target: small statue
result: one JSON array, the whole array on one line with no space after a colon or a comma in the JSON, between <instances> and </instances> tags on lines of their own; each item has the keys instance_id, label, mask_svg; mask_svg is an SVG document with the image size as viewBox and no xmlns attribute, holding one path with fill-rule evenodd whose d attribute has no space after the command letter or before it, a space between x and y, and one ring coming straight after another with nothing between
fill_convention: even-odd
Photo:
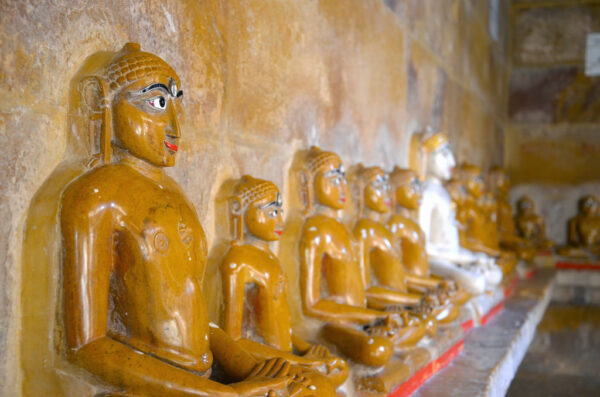
<instances>
[{"instance_id":1,"label":"small statue","mask_svg":"<svg viewBox=\"0 0 600 397\"><path fill-rule=\"evenodd\" d=\"M458 315L458 308L449 300L444 292L434 288L439 283L426 277L405 275L398 244L384 222L384 218L388 217L392 206L388 176L380 167L371 167L365 168L359 164L356 181L356 200L359 212L353 231L354 236L359 245L360 256L359 261L367 291L367 300L370 307L385 309L406 306L421 307L422 312L419 318L431 327L430 333L434 333L436 320L447 322L453 321ZM408 292L409 285L414 292ZM418 333L412 332L415 337ZM422 332L426 331L424 326Z\"/></svg>"},{"instance_id":2,"label":"small statue","mask_svg":"<svg viewBox=\"0 0 600 397\"><path fill-rule=\"evenodd\" d=\"M587 195L580 198L578 202L578 215L569 219L567 231L568 242L568 246L558 248L557 251L560 255L591 260L600 255L600 204L598 198L592 195Z\"/></svg>"},{"instance_id":3,"label":"small statue","mask_svg":"<svg viewBox=\"0 0 600 397\"><path fill-rule=\"evenodd\" d=\"M455 166L455 160L446 135L442 133L437 133L423 140L422 149L426 157L426 178L423 187L422 203L419 209L419 224L427 239L426 249L428 254L431 271L437 275L452 278L468 292L474 295L482 294L486 288L493 288L501 281L502 273L495 263L494 259L483 253L475 253L460 246L459 230L456 218L456 207L443 183L451 179L452 171Z\"/></svg>"},{"instance_id":4,"label":"small statue","mask_svg":"<svg viewBox=\"0 0 600 397\"><path fill-rule=\"evenodd\" d=\"M279 358L263 362L256 361L221 330L209 324L201 288L206 258L206 239L195 210L176 182L165 174L163 167L174 166L180 135L178 120L183 93L180 81L174 70L156 55L140 51L139 44L128 43L96 74L84 80L82 95L97 112L101 121L100 156L95 159L94 167L71 182L62 195L60 220L63 243L63 265L64 326L67 360L102 379L111 386L128 395L194 396L271 395L276 392L306 395L315 387L286 361ZM209 379L213 357L232 384L226 385Z\"/></svg>"},{"instance_id":5,"label":"small statue","mask_svg":"<svg viewBox=\"0 0 600 397\"><path fill-rule=\"evenodd\" d=\"M517 257L526 261L530 261L535 255L537 250L527 240L522 238L517 235L515 227L515 223L509 199L510 181L507 172L501 167L495 166L490 168L486 180L487 188L494 197L496 205L496 214L497 230L501 248L516 253Z\"/></svg>"},{"instance_id":6,"label":"small statue","mask_svg":"<svg viewBox=\"0 0 600 397\"><path fill-rule=\"evenodd\" d=\"M527 196L524 196L517 201L517 213L515 216L515 223L517 232L519 236L527 240L532 245L538 249L549 249L553 247L554 243L546 238L545 225L544 219L539 215L535 213L535 205L532 199Z\"/></svg>"},{"instance_id":7,"label":"small statue","mask_svg":"<svg viewBox=\"0 0 600 397\"><path fill-rule=\"evenodd\" d=\"M393 235L402 255L402 262L406 271L405 277L409 280L412 275L428 279L428 288L440 288L450 294L450 299L455 305L460 306L466 303L470 298L470 294L460 288L456 288L455 282L432 278L430 274L429 265L425 245L426 241L425 236L415 219L421 196L421 183L416 173L409 169L402 169L397 166L388 174L391 187L394 213L390 216L387 225Z\"/></svg>"},{"instance_id":8,"label":"small statue","mask_svg":"<svg viewBox=\"0 0 600 397\"><path fill-rule=\"evenodd\" d=\"M464 189L464 194L459 202L456 202L457 208L457 219L461 225L463 232L460 241L462 246L472 251L481 252L491 256L499 256L499 251L497 245L498 241L492 241L495 236L496 225L493 219L490 219L483 205L484 195L484 186L480 168L474 165L463 163L456 168L455 173L455 179Z\"/></svg>"},{"instance_id":9,"label":"small statue","mask_svg":"<svg viewBox=\"0 0 600 397\"><path fill-rule=\"evenodd\" d=\"M462 163L455 172L456 179L464 188L465 194L461 202L457 204L457 219L462 226L461 245L475 252L480 252L495 258L496 263L500 268L505 277L517 267L518 259L514 253L500 248L496 215L497 209L494 197L490 194L485 192L485 186L481 168L472 164Z\"/></svg>"},{"instance_id":10,"label":"small statue","mask_svg":"<svg viewBox=\"0 0 600 397\"><path fill-rule=\"evenodd\" d=\"M287 281L277 257L270 251L269 242L279 240L283 226L281 197L278 189L273 183L246 175L240 181L230 202L230 210L234 240L220 267L223 281L223 291L225 300L223 329L256 358L262 360L274 357L282 357L292 364L322 371L336 387L341 385L348 376L348 366L345 361L330 354L325 346L311 344L296 336L291 329L291 321L287 298ZM301 355L294 354L294 350Z\"/></svg>"},{"instance_id":11,"label":"small statue","mask_svg":"<svg viewBox=\"0 0 600 397\"><path fill-rule=\"evenodd\" d=\"M335 153L323 151L313 146L306 155L303 168L300 174L301 197L305 207L307 217L302 228L299 250L300 266L300 288L303 312L306 316L322 320L327 322L322 331L324 338L337 347L339 351L356 362L375 367L386 365L392 356L396 337L414 322L405 316L373 309L367 307L366 289L356 256L356 244L349 230L339 219L338 211L344 208L347 196L347 187L345 175L341 160Z\"/></svg>"}]
</instances>

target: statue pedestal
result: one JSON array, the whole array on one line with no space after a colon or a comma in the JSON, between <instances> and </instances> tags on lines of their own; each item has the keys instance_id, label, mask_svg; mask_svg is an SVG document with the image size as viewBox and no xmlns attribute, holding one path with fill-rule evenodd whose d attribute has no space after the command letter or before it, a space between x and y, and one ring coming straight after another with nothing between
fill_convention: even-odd
<instances>
[{"instance_id":1,"label":"statue pedestal","mask_svg":"<svg viewBox=\"0 0 600 397\"><path fill-rule=\"evenodd\" d=\"M600 263L568 260L568 261L558 259L555 266L557 270L556 281L556 286L553 297L553 301L571 304L600 305Z\"/></svg>"},{"instance_id":2,"label":"statue pedestal","mask_svg":"<svg viewBox=\"0 0 600 397\"><path fill-rule=\"evenodd\" d=\"M477 396L504 395L534 335L537 325L541 319L552 295L554 284L554 271L549 269L541 269L536 277L520 281L516 287L513 295L504 302L503 309L494 319L483 326L473 329L464 339L464 350L448 367L442 370L412 395L417 397L438 396L451 396L456 390L460 390L462 395Z\"/></svg>"}]
</instances>

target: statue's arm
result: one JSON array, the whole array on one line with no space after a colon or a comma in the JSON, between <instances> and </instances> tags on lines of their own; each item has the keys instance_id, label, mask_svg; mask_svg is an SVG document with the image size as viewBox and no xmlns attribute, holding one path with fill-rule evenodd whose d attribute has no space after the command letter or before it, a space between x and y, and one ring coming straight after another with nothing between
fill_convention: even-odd
<instances>
[{"instance_id":1,"label":"statue's arm","mask_svg":"<svg viewBox=\"0 0 600 397\"><path fill-rule=\"evenodd\" d=\"M61 228L64 246L63 257L64 318L67 349L67 358L72 362L99 376L109 383L135 393L169 396L231 396L236 395L232 388L214 382L140 352L125 344L114 339L107 335L107 326L109 298L109 284L113 266L113 235L111 213L89 205L90 201L77 192L64 198L61 214Z\"/></svg>"},{"instance_id":2,"label":"statue's arm","mask_svg":"<svg viewBox=\"0 0 600 397\"><path fill-rule=\"evenodd\" d=\"M230 259L230 255L227 255L221 265L221 272L223 291L224 306L223 327L226 333L235 339L241 338L245 293L245 283L243 279L243 270L239 268L235 262Z\"/></svg>"},{"instance_id":3,"label":"statue's arm","mask_svg":"<svg viewBox=\"0 0 600 397\"><path fill-rule=\"evenodd\" d=\"M422 295L406 292L402 292L383 286L370 286L366 292L368 304L368 306L380 310L390 305L408 305L412 306L421 304L422 299Z\"/></svg>"},{"instance_id":4,"label":"statue's arm","mask_svg":"<svg viewBox=\"0 0 600 397\"><path fill-rule=\"evenodd\" d=\"M303 310L308 316L318 318L324 321L348 322L364 324L370 323L378 319L385 317L379 312L363 307L353 306L321 298L320 291L321 274L320 273L322 256L318 255L316 244L312 243L307 236L302 236L300 247L300 282ZM356 287L364 288L362 285Z\"/></svg>"},{"instance_id":5,"label":"statue's arm","mask_svg":"<svg viewBox=\"0 0 600 397\"><path fill-rule=\"evenodd\" d=\"M546 227L544 217L543 219L540 215L538 218L538 224L539 238L541 239L545 239L546 237Z\"/></svg>"},{"instance_id":6,"label":"statue's arm","mask_svg":"<svg viewBox=\"0 0 600 397\"><path fill-rule=\"evenodd\" d=\"M415 275L409 274L405 274L405 281L409 287L415 286L416 288L422 287L432 289L437 287L442 284L443 280L435 279L434 278Z\"/></svg>"}]
</instances>

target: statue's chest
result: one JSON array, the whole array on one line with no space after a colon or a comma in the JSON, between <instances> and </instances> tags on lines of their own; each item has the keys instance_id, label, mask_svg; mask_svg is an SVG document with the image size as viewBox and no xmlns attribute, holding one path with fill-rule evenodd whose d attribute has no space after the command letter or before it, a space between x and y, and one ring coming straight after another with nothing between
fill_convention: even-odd
<instances>
[{"instance_id":1,"label":"statue's chest","mask_svg":"<svg viewBox=\"0 0 600 397\"><path fill-rule=\"evenodd\" d=\"M344 226L336 224L331 224L322 228L319 235L318 240L321 246L321 250L331 258L341 262L351 261L354 247L353 246L354 242L352 237L348 230Z\"/></svg>"},{"instance_id":2,"label":"statue's chest","mask_svg":"<svg viewBox=\"0 0 600 397\"><path fill-rule=\"evenodd\" d=\"M201 248L204 243L202 230L191 208L183 201L165 193L163 200L159 200L155 197L139 200L137 204L120 222L120 226L126 230L128 234L137 240L140 252L147 262L159 263L164 260L177 261L178 266L187 267L193 267L202 251L198 252L197 246Z\"/></svg>"}]
</instances>

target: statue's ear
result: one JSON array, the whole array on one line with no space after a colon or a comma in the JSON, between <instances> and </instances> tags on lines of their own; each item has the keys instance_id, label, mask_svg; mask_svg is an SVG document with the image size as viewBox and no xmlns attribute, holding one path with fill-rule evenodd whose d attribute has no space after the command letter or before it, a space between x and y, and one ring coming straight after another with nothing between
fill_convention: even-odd
<instances>
[{"instance_id":1,"label":"statue's ear","mask_svg":"<svg viewBox=\"0 0 600 397\"><path fill-rule=\"evenodd\" d=\"M112 118L110 112L110 108L107 96L108 90L105 82L100 78L96 76L88 76L81 80L79 87L82 103L89 113L90 117L90 123L88 129L88 133L92 154L95 155L99 152L101 160L105 163L110 162L111 149L110 145L112 128ZM95 128L95 120L101 120L101 125L99 131Z\"/></svg>"},{"instance_id":2,"label":"statue's ear","mask_svg":"<svg viewBox=\"0 0 600 397\"><path fill-rule=\"evenodd\" d=\"M299 183L299 189L300 199L302 204L304 208L304 213L308 214L312 208L313 201L311 185L311 177L310 173L306 170L301 170L298 175Z\"/></svg>"},{"instance_id":3,"label":"statue's ear","mask_svg":"<svg viewBox=\"0 0 600 397\"><path fill-rule=\"evenodd\" d=\"M242 200L238 197L232 197L229 201L230 222L231 231L234 242L241 242L243 239L243 234L244 232L242 215L243 217L242 204Z\"/></svg>"}]
</instances>

